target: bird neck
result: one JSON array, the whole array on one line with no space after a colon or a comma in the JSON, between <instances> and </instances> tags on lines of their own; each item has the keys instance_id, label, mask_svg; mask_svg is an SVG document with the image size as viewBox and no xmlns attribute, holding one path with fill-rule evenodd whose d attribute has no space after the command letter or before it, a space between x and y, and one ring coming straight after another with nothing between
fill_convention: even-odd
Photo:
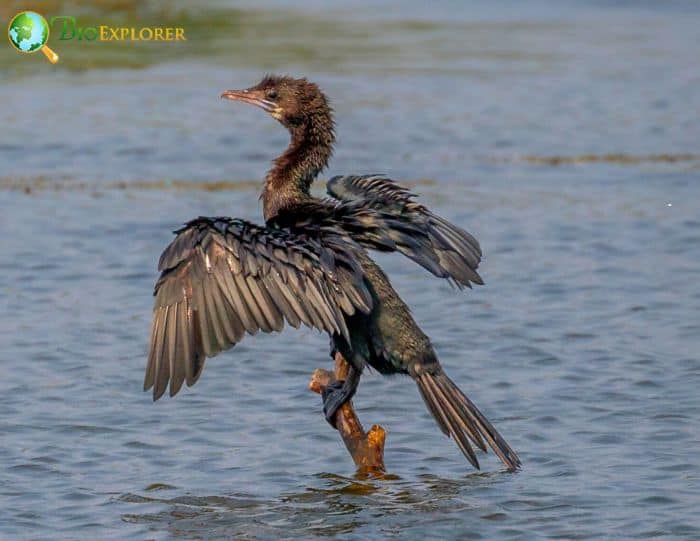
<instances>
[{"instance_id":1,"label":"bird neck","mask_svg":"<svg viewBox=\"0 0 700 541\"><path fill-rule=\"evenodd\" d=\"M310 187L318 175L327 165L333 150L333 145L335 141L332 118L329 112L323 115L312 116L308 122L290 128L291 140L287 149L273 163L273 167L267 174L262 196L264 217L267 222L282 210L310 198Z\"/></svg>"}]
</instances>

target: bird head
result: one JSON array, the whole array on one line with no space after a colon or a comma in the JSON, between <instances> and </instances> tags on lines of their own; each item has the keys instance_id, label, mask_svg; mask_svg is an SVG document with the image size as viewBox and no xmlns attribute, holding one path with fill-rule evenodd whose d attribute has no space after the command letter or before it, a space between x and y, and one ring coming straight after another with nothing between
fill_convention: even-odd
<instances>
[{"instance_id":1,"label":"bird head","mask_svg":"<svg viewBox=\"0 0 700 541\"><path fill-rule=\"evenodd\" d=\"M293 132L300 128L316 124L331 124L327 127L332 128L331 110L325 96L318 86L304 78L297 79L287 76L278 76L266 75L257 85L241 90L229 90L222 93L221 97L254 105L264 110L286 127Z\"/></svg>"}]
</instances>

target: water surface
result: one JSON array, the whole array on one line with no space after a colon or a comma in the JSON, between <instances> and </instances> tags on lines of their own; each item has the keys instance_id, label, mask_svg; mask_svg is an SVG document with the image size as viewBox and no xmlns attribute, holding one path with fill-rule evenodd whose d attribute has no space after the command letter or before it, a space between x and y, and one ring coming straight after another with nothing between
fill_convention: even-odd
<instances>
[{"instance_id":1,"label":"water surface","mask_svg":"<svg viewBox=\"0 0 700 541\"><path fill-rule=\"evenodd\" d=\"M176 9L170 17L192 23L192 43L173 52L132 50L96 43L92 51L66 46L60 66L3 52L0 121L6 128L0 147L0 232L0 539L125 539L470 538L496 539L700 536L699 419L700 411L700 242L698 12L691 3L609 5L605 2L513 4L499 11L484 3L408 3L400 11L368 2L329 10L323 3L268 2L230 8L220 1L213 33L206 33L206 13ZM325 336L306 330L256 336L210 361L197 386L154 404L141 389L157 257L179 224L195 216L228 214L260 221L257 196L264 171L287 140L284 132L261 112L218 100L220 90L250 85L266 70L305 74L321 83L331 97L338 122L338 149L328 174L381 171L414 186L425 204L474 233L483 244L485 287L459 293L398 255L378 258L434 343L444 366L519 452L525 467L508 475L493 455L481 456L482 472L475 472L432 422L410 380L366 374L355 402L363 422L387 428L386 462L392 479L357 480L346 450L321 416L319 397L305 388L314 368L330 366ZM98 12L93 17L148 17Z\"/></svg>"}]
</instances>

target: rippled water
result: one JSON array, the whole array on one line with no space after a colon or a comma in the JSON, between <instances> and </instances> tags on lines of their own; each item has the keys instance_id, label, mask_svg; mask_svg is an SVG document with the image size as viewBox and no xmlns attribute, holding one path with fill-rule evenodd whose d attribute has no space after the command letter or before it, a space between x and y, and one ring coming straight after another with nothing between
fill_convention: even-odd
<instances>
[{"instance_id":1,"label":"rippled water","mask_svg":"<svg viewBox=\"0 0 700 541\"><path fill-rule=\"evenodd\" d=\"M1 72L0 212L0 538L102 539L201 538L282 539L335 536L346 538L510 538L700 537L700 424L700 206L698 10L684 3L616 8L603 3L514 5L501 12L475 1L458 10L449 2L377 15L372 4L303 13L296 5L270 2L241 14L261 28L293 13L296 28L271 36L233 33L230 52L183 58L150 58L144 68L51 66L40 61ZM330 173L381 171L412 184L431 208L470 229L483 243L485 287L458 293L398 255L379 258L435 345L445 368L500 429L523 459L523 471L508 475L493 455L481 458L482 472L473 471L430 419L411 380L366 374L355 402L364 424L381 423L387 430L386 463L391 476L383 480L355 480L352 463L338 437L322 419L319 397L306 389L313 369L330 365L325 336L306 330L254 337L210 361L197 386L155 404L141 389L157 257L178 224L200 214L229 214L259 220L258 181L287 136L260 112L218 101L220 90L251 84L264 69L306 74L322 83L332 98L339 124L339 146ZM299 32L327 27L333 32Z\"/></svg>"}]
</instances>

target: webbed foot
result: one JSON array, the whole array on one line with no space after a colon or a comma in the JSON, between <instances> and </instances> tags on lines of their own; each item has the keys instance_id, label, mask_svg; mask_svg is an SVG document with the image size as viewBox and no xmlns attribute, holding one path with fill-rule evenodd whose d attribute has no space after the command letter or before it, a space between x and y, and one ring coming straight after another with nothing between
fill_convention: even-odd
<instances>
[{"instance_id":1,"label":"webbed foot","mask_svg":"<svg viewBox=\"0 0 700 541\"><path fill-rule=\"evenodd\" d=\"M351 367L345 380L341 381L336 381L327 386L322 389L323 408L325 417L328 422L332 427L336 428L336 414L340 407L347 402L352 399L357 389L361 372Z\"/></svg>"},{"instance_id":2,"label":"webbed foot","mask_svg":"<svg viewBox=\"0 0 700 541\"><path fill-rule=\"evenodd\" d=\"M336 381L323 388L322 393L324 416L331 426L336 427L335 415L340 407L349 400L349 399L343 391L345 381Z\"/></svg>"}]
</instances>

